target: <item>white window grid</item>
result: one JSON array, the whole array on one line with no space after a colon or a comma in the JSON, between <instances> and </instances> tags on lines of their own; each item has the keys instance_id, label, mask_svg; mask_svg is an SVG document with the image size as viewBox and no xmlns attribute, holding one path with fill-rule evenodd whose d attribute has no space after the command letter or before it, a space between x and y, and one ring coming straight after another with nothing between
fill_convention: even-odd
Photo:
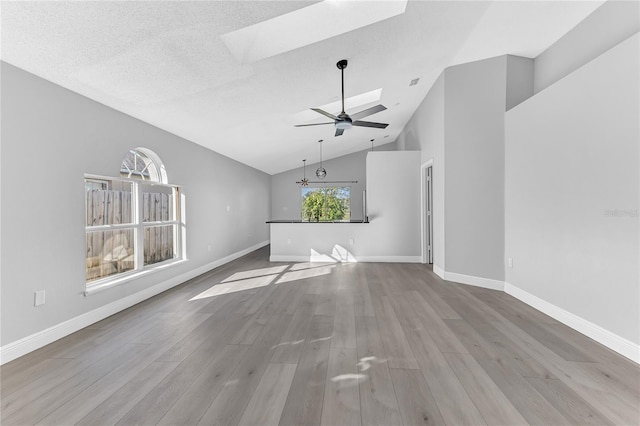
<instances>
[{"instance_id":1,"label":"white window grid","mask_svg":"<svg viewBox=\"0 0 640 426\"><path fill-rule=\"evenodd\" d=\"M85 236L90 232L122 230L133 230L134 236L134 268L128 271L114 274L86 282L87 289L106 285L115 281L120 281L124 278L136 275L143 271L161 267L184 259L183 240L183 214L181 203L181 192L179 186L169 184L116 177L93 175L85 174L85 181L95 182L99 181L124 182L132 184L132 222L124 224L90 225L85 225ZM147 228L172 225L174 258L144 266L144 230ZM143 193L140 189L141 185L150 185L171 188L174 201L171 206L171 214L172 220L160 221L144 221L142 208L143 202Z\"/></svg>"}]
</instances>

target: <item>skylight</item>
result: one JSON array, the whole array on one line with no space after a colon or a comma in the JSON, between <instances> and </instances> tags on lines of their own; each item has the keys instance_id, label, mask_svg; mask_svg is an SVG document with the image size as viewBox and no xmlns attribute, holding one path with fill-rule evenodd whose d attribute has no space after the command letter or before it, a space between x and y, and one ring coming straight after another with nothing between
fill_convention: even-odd
<instances>
[{"instance_id":1,"label":"skylight","mask_svg":"<svg viewBox=\"0 0 640 426\"><path fill-rule=\"evenodd\" d=\"M352 1L326 0L307 7L222 35L221 38L235 58L242 63L254 62L337 36L381 21L404 13L406 8L407 0L384 1Z\"/></svg>"},{"instance_id":2,"label":"skylight","mask_svg":"<svg viewBox=\"0 0 640 426\"><path fill-rule=\"evenodd\" d=\"M351 113L359 112L358 107L380 101L382 91L382 87L374 90L346 98L345 99L345 109ZM319 118L327 120L326 118L311 110L307 108L307 110L295 114L294 119L297 122L301 122L311 121ZM313 106L315 107L334 114L338 114L341 110L341 99L334 102L319 106Z\"/></svg>"}]
</instances>

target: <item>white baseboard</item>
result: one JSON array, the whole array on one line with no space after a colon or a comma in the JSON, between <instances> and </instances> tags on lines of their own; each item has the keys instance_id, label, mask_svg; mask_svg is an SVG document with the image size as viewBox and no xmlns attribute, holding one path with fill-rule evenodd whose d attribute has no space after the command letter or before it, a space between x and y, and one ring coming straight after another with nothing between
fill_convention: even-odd
<instances>
[{"instance_id":1,"label":"white baseboard","mask_svg":"<svg viewBox=\"0 0 640 426\"><path fill-rule=\"evenodd\" d=\"M393 263L422 263L422 256L359 256L358 260L362 262L370 262Z\"/></svg>"},{"instance_id":2,"label":"white baseboard","mask_svg":"<svg viewBox=\"0 0 640 426\"><path fill-rule=\"evenodd\" d=\"M421 256L356 256L350 255L345 259L338 260L328 255L317 254L305 256L297 255L270 255L270 262L320 262L324 263L329 262L335 263L339 262L343 263L370 262L393 263L421 263L422 259Z\"/></svg>"},{"instance_id":3,"label":"white baseboard","mask_svg":"<svg viewBox=\"0 0 640 426\"><path fill-rule=\"evenodd\" d=\"M490 289L504 291L504 282L497 280L480 277L472 276L461 274L443 271L443 279L449 281Z\"/></svg>"},{"instance_id":4,"label":"white baseboard","mask_svg":"<svg viewBox=\"0 0 640 426\"><path fill-rule=\"evenodd\" d=\"M269 260L271 262L310 262L310 256L303 256L283 255L270 255ZM336 260L332 260L333 263Z\"/></svg>"},{"instance_id":5,"label":"white baseboard","mask_svg":"<svg viewBox=\"0 0 640 426\"><path fill-rule=\"evenodd\" d=\"M552 304L509 283L490 279L448 272L434 265L433 267L434 273L444 280L491 289L504 291L523 302L596 341L631 360L640 364L640 346L589 321Z\"/></svg>"},{"instance_id":6,"label":"white baseboard","mask_svg":"<svg viewBox=\"0 0 640 426\"><path fill-rule=\"evenodd\" d=\"M210 270L223 265L269 244L269 240L260 243L177 276L136 293L16 341L0 347L0 365L33 351L145 300ZM497 290L501 290L611 349L635 362L640 364L640 346L597 325L535 296L509 283L505 283L501 281L448 272L434 265L434 273L446 280ZM367 262L422 263L421 256L359 256L357 261ZM271 255L270 262L327 262L327 257L278 255ZM335 258L329 261L336 262Z\"/></svg>"},{"instance_id":7,"label":"white baseboard","mask_svg":"<svg viewBox=\"0 0 640 426\"><path fill-rule=\"evenodd\" d=\"M504 290L507 293L564 324L589 337L616 352L635 362L640 364L640 345L634 343L605 329L600 326L552 304L509 283L505 283Z\"/></svg>"},{"instance_id":8,"label":"white baseboard","mask_svg":"<svg viewBox=\"0 0 640 426\"><path fill-rule=\"evenodd\" d=\"M78 316L16 341L12 342L0 347L0 365L6 363L55 341L132 306L200 275L210 270L225 264L269 244L269 241L264 241L255 245L179 275L138 292Z\"/></svg>"},{"instance_id":9,"label":"white baseboard","mask_svg":"<svg viewBox=\"0 0 640 426\"><path fill-rule=\"evenodd\" d=\"M433 272L442 279L444 280L445 278L445 271L441 268L435 264L433 264Z\"/></svg>"},{"instance_id":10,"label":"white baseboard","mask_svg":"<svg viewBox=\"0 0 640 426\"><path fill-rule=\"evenodd\" d=\"M223 265L270 244L269 239L264 241L256 244L247 248L234 253L205 265L197 269L196 271L201 271L194 275L194 277L200 275L205 272Z\"/></svg>"}]
</instances>

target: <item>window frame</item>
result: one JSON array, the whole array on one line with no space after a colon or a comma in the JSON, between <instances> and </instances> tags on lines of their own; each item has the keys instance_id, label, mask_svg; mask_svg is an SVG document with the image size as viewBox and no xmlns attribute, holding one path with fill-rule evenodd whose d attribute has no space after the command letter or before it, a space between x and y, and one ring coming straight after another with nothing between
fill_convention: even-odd
<instances>
[{"instance_id":1,"label":"window frame","mask_svg":"<svg viewBox=\"0 0 640 426\"><path fill-rule=\"evenodd\" d=\"M185 261L186 257L184 243L185 235L184 208L181 186L154 181L144 180L133 178L106 176L91 174L84 174L84 182L91 181L114 181L130 183L132 192L131 198L132 202L132 222L124 224L87 225L85 209L85 245L86 237L90 232L109 231L128 229L133 230L134 238L134 269L127 271L113 274L105 277L87 281L85 269L85 295L120 284L154 271ZM144 228L173 225L173 246L174 258L146 265L144 263ZM171 189L173 195L172 220L148 222L144 221L142 185L160 186Z\"/></svg>"}]
</instances>

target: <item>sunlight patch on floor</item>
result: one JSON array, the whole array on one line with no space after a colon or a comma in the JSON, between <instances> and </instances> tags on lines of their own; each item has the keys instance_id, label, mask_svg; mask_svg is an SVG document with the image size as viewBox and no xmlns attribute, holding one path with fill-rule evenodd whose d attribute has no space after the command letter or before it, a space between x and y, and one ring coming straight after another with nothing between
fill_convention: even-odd
<instances>
[{"instance_id":1,"label":"sunlight patch on floor","mask_svg":"<svg viewBox=\"0 0 640 426\"><path fill-rule=\"evenodd\" d=\"M342 374L331 378L330 380L333 382L338 382L343 389L348 387L355 386L367 380L369 375L363 374Z\"/></svg>"},{"instance_id":2,"label":"sunlight patch on floor","mask_svg":"<svg viewBox=\"0 0 640 426\"><path fill-rule=\"evenodd\" d=\"M368 356L370 357L365 357L361 358L357 365L360 371L363 372L368 370L371 368L372 364L377 364L386 362L386 360L384 359L378 359L377 357L373 356Z\"/></svg>"},{"instance_id":3,"label":"sunlight patch on floor","mask_svg":"<svg viewBox=\"0 0 640 426\"><path fill-rule=\"evenodd\" d=\"M305 262L293 264L289 269L289 271L296 271L310 269L319 268L327 266L335 266L335 261L331 261L333 262Z\"/></svg>"},{"instance_id":4,"label":"sunlight patch on floor","mask_svg":"<svg viewBox=\"0 0 640 426\"><path fill-rule=\"evenodd\" d=\"M293 346L298 345L305 342L305 341L303 338L302 340L290 341L282 342L271 347L271 349L274 349L281 346Z\"/></svg>"},{"instance_id":5,"label":"sunlight patch on floor","mask_svg":"<svg viewBox=\"0 0 640 426\"><path fill-rule=\"evenodd\" d=\"M312 343L323 341L329 340L331 339L333 335L331 335L329 336L316 339L309 341Z\"/></svg>"},{"instance_id":6,"label":"sunlight patch on floor","mask_svg":"<svg viewBox=\"0 0 640 426\"><path fill-rule=\"evenodd\" d=\"M366 381L369 379L369 375L363 373L372 368L373 365L386 362L386 359L379 359L373 355L368 357L364 357L360 359L357 365L359 373L347 373L334 376L330 380L335 383L338 383L341 388L346 388L357 385Z\"/></svg>"},{"instance_id":7,"label":"sunlight patch on floor","mask_svg":"<svg viewBox=\"0 0 640 426\"><path fill-rule=\"evenodd\" d=\"M296 271L292 271L284 273L281 278L277 280L276 284L279 284L294 281L316 277L330 274L335 265L331 265L318 268L301 270Z\"/></svg>"},{"instance_id":8,"label":"sunlight patch on floor","mask_svg":"<svg viewBox=\"0 0 640 426\"><path fill-rule=\"evenodd\" d=\"M223 283L251 278L276 274L283 272L290 266L288 265L281 265L283 266L278 266L266 268L256 269L245 271L237 272L231 275L225 279L221 281Z\"/></svg>"},{"instance_id":9,"label":"sunlight patch on floor","mask_svg":"<svg viewBox=\"0 0 640 426\"><path fill-rule=\"evenodd\" d=\"M331 262L320 263L304 262L293 265L289 264L265 268L261 268L244 271L236 272L190 299L190 301L200 300L240 291L249 290L267 286L274 282L279 284L321 276L330 274L333 268L337 266L336 260L332 258Z\"/></svg>"},{"instance_id":10,"label":"sunlight patch on floor","mask_svg":"<svg viewBox=\"0 0 640 426\"><path fill-rule=\"evenodd\" d=\"M189 300L191 301L198 300L236 292L258 288L267 286L275 280L278 274L274 274L270 275L262 276L254 278L250 278L233 282L223 283L217 284L204 291Z\"/></svg>"}]
</instances>

